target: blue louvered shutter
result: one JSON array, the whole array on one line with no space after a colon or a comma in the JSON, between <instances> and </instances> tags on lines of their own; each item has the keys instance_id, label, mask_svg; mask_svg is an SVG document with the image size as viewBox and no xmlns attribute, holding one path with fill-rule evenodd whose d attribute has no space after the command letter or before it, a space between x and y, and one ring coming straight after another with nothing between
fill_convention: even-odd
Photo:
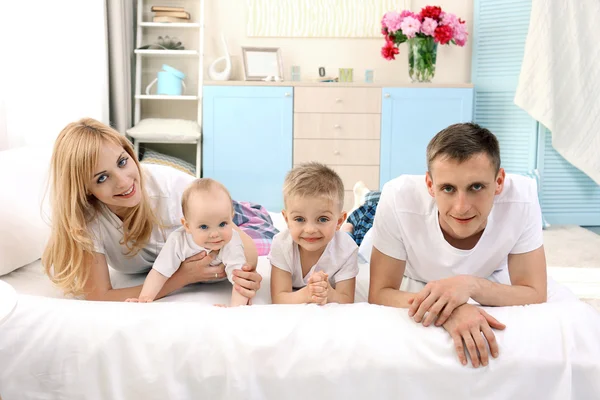
<instances>
[{"instance_id":1,"label":"blue louvered shutter","mask_svg":"<svg viewBox=\"0 0 600 400\"><path fill-rule=\"evenodd\" d=\"M573 224L587 226L600 226L600 187L593 180L576 168L555 151L551 143L551 133L540 124L540 130L538 152L538 167L541 178L540 201L544 216L550 224Z\"/></svg>"},{"instance_id":2,"label":"blue louvered shutter","mask_svg":"<svg viewBox=\"0 0 600 400\"><path fill-rule=\"evenodd\" d=\"M529 171L535 168L537 147L537 122L524 111L513 103L522 61L529 22L531 7L531 0L474 0L474 18L472 80L475 88L474 103L474 121L492 131L500 140L502 164L506 171L516 173Z\"/></svg>"}]
</instances>

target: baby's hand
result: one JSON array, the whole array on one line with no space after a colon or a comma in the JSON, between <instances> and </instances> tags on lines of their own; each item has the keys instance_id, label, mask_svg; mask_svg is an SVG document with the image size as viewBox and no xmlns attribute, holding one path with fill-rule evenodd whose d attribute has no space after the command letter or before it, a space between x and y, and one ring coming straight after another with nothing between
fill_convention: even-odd
<instances>
[{"instance_id":1,"label":"baby's hand","mask_svg":"<svg viewBox=\"0 0 600 400\"><path fill-rule=\"evenodd\" d=\"M153 298L146 296L141 296L138 298L138 302L143 303L149 303L153 301Z\"/></svg>"},{"instance_id":2,"label":"baby's hand","mask_svg":"<svg viewBox=\"0 0 600 400\"><path fill-rule=\"evenodd\" d=\"M139 302L138 298L129 298L124 301L126 302Z\"/></svg>"},{"instance_id":3,"label":"baby's hand","mask_svg":"<svg viewBox=\"0 0 600 400\"><path fill-rule=\"evenodd\" d=\"M228 308L229 306L225 304L213 304L213 306L224 308Z\"/></svg>"}]
</instances>

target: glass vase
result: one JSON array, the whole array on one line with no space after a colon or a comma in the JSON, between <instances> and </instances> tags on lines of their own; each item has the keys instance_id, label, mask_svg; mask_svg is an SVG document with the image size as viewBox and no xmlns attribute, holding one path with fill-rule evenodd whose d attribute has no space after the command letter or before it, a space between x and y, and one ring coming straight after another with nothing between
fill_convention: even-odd
<instances>
[{"instance_id":1,"label":"glass vase","mask_svg":"<svg viewBox=\"0 0 600 400\"><path fill-rule=\"evenodd\" d=\"M409 75L413 83L416 82L431 82L435 74L437 51L437 44L435 42L433 37L415 37L407 40L409 49L408 55L409 65Z\"/></svg>"}]
</instances>

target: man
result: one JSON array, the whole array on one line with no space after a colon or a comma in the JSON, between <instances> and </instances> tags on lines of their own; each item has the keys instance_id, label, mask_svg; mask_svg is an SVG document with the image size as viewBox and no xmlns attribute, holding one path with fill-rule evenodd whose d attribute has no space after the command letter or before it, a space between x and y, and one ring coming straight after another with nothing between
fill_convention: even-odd
<instances>
[{"instance_id":1,"label":"man","mask_svg":"<svg viewBox=\"0 0 600 400\"><path fill-rule=\"evenodd\" d=\"M492 328L505 329L503 325L479 307L467 303L470 299L484 306L505 306L544 303L547 298L546 264L543 243L541 213L535 185L526 177L506 175L500 164L499 142L490 131L471 122L453 125L439 132L427 146L427 172L425 176L400 176L384 185L372 228L373 244L371 256L369 302L394 307L409 308L409 315L425 326L433 324L444 327L452 337L461 363L466 365L465 346L475 367L488 364L487 340L493 357L498 357L498 348ZM404 278L407 287L417 294L399 289Z\"/></svg>"}]
</instances>

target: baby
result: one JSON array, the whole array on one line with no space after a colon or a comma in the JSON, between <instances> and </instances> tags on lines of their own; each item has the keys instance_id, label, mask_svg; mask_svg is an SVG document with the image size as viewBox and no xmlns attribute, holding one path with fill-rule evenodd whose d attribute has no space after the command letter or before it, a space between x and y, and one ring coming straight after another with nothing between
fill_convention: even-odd
<instances>
[{"instance_id":1,"label":"baby","mask_svg":"<svg viewBox=\"0 0 600 400\"><path fill-rule=\"evenodd\" d=\"M232 219L234 213L231 196L228 191L220 182L207 178L194 180L185 190L182 197L182 205L183 217L181 221L183 226L171 233L167 239L144 283L139 299L127 299L132 302L149 302L153 301L165 283L179 267L184 260L203 251L218 253L210 265L217 265L224 264L227 276L233 285L232 276L233 270L242 268L246 262L243 245L239 234L232 228L233 224ZM247 305L250 300L232 288L231 306Z\"/></svg>"},{"instance_id":2,"label":"baby","mask_svg":"<svg viewBox=\"0 0 600 400\"><path fill-rule=\"evenodd\" d=\"M346 213L342 210L344 198L344 186L338 174L326 166L318 163L306 163L295 168L286 175L283 191L285 208L282 212L288 228L274 237L269 258L272 266L271 273L271 294L273 303L314 303L323 305L329 302L344 303L354 303L355 279L358 273L358 247L350 235L339 230L346 218Z\"/></svg>"}]
</instances>

